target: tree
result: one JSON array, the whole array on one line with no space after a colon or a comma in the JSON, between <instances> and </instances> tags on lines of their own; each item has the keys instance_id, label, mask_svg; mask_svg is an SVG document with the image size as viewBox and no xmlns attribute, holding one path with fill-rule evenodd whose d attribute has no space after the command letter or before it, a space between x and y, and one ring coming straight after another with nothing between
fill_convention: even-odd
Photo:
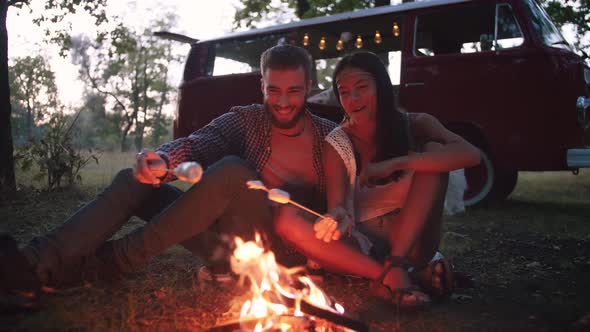
<instances>
[{"instance_id":1,"label":"tree","mask_svg":"<svg viewBox=\"0 0 590 332\"><path fill-rule=\"evenodd\" d=\"M119 145L120 125L121 118L111 113L106 113L107 101L105 96L97 92L87 91L83 97L83 104L78 111L80 115L74 126L77 133L76 139L77 147L85 149L95 149L112 151L116 150Z\"/></svg>"},{"instance_id":2,"label":"tree","mask_svg":"<svg viewBox=\"0 0 590 332\"><path fill-rule=\"evenodd\" d=\"M234 17L234 23L236 28L245 27L257 27L257 23L266 18L273 12L286 6L293 11L296 16L301 19L328 15L376 6L383 6L390 5L390 0L344 0L340 1L326 0L280 0L276 1L270 0L243 0L242 3L243 8L237 10Z\"/></svg>"},{"instance_id":3,"label":"tree","mask_svg":"<svg viewBox=\"0 0 590 332\"><path fill-rule=\"evenodd\" d=\"M12 196L16 190L16 185L14 169L13 143L11 133L11 114L10 91L8 72L8 35L6 25L7 14L10 6L19 9L30 4L31 0L0 0L0 199L3 200L8 196ZM96 26L106 21L106 16L104 12L104 7L107 0L62 0L60 1L47 1L45 4L45 10L34 22L40 24L44 22L61 22L66 15L74 13L80 10L90 13L95 19ZM61 45L63 49L69 47L68 42L69 41L68 28L53 32L48 31L48 35L51 36L51 40Z\"/></svg>"},{"instance_id":4,"label":"tree","mask_svg":"<svg viewBox=\"0 0 590 332\"><path fill-rule=\"evenodd\" d=\"M565 25L570 24L573 26L576 34L574 44L579 50L590 49L590 42L588 36L590 33L590 0L579 0L575 1L571 0L563 0L559 1L555 0L540 0L540 2L557 26L561 28Z\"/></svg>"},{"instance_id":5,"label":"tree","mask_svg":"<svg viewBox=\"0 0 590 332\"><path fill-rule=\"evenodd\" d=\"M120 23L114 31L98 43L94 43L84 38L74 38L72 51L74 63L80 66L80 77L91 86L93 90L102 94L108 98L112 106L110 111L120 113L122 121L120 125L121 130L120 141L121 150L125 152L129 148L128 137L133 135L136 150L141 150L146 132L154 125L161 136L163 125L162 109L169 101L169 94L174 89L168 81L168 68L171 61L179 61L172 54L169 42L161 40L151 35L151 30L169 29L175 20L174 16L168 16L165 20L155 23L142 33L138 33Z\"/></svg>"},{"instance_id":6,"label":"tree","mask_svg":"<svg viewBox=\"0 0 590 332\"><path fill-rule=\"evenodd\" d=\"M54 73L51 69L49 63L41 56L32 57L28 56L14 59L14 63L9 69L9 80L12 92L12 103L26 110L27 114L26 119L26 139L30 141L33 137L32 132L35 125L36 121L41 120L48 111L56 111L58 104L58 96Z\"/></svg>"}]
</instances>

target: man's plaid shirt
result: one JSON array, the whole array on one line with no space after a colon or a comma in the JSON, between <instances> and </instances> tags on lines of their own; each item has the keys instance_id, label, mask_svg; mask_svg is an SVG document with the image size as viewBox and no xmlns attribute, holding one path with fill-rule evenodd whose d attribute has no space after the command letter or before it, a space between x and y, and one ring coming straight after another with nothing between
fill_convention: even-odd
<instances>
[{"instance_id":1,"label":"man's plaid shirt","mask_svg":"<svg viewBox=\"0 0 590 332\"><path fill-rule=\"evenodd\" d=\"M263 105L256 104L252 105L232 107L229 112L222 115L212 121L207 125L186 137L177 139L161 146L155 151L167 161L168 169L173 169L181 163L187 161L197 161L205 168L226 156L233 155L240 157L252 163L259 175L263 169L271 154L271 120ZM335 123L314 115L307 111L305 116L310 117L314 125L315 135L313 147L313 164L319 180L319 187L315 190L325 197L325 178L322 165L323 142L326 135L336 127ZM162 182L168 182L175 178L169 174Z\"/></svg>"}]
</instances>

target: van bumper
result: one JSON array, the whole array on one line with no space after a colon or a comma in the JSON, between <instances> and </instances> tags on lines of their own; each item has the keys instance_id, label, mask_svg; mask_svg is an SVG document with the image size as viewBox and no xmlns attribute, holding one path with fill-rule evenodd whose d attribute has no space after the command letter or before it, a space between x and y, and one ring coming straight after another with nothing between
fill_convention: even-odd
<instances>
[{"instance_id":1,"label":"van bumper","mask_svg":"<svg viewBox=\"0 0 590 332\"><path fill-rule=\"evenodd\" d=\"M567 149L567 164L568 168L574 169L581 168L586 168L590 167L590 148L576 148L572 149Z\"/></svg>"}]
</instances>

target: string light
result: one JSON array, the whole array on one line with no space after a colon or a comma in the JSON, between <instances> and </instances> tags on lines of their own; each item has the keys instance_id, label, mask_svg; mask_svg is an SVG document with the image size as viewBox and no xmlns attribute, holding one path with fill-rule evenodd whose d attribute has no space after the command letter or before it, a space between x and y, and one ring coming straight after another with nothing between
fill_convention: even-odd
<instances>
[{"instance_id":1,"label":"string light","mask_svg":"<svg viewBox=\"0 0 590 332\"><path fill-rule=\"evenodd\" d=\"M363 47L363 43L362 39L360 35L358 35L355 42L355 46L358 50L359 49Z\"/></svg>"},{"instance_id":2,"label":"string light","mask_svg":"<svg viewBox=\"0 0 590 332\"><path fill-rule=\"evenodd\" d=\"M342 40L340 39L337 41L336 48L338 51L342 51L344 49L344 45Z\"/></svg>"},{"instance_id":3,"label":"string light","mask_svg":"<svg viewBox=\"0 0 590 332\"><path fill-rule=\"evenodd\" d=\"M303 38L303 46L307 47L308 45L309 47L309 41L310 39L308 34L305 34Z\"/></svg>"},{"instance_id":4,"label":"string light","mask_svg":"<svg viewBox=\"0 0 590 332\"><path fill-rule=\"evenodd\" d=\"M382 42L382 38L380 32L377 30L375 34L374 41L377 44L381 44Z\"/></svg>"},{"instance_id":5,"label":"string light","mask_svg":"<svg viewBox=\"0 0 590 332\"><path fill-rule=\"evenodd\" d=\"M323 51L324 49L325 51L326 45L326 39L325 37L321 37L321 39L319 43L319 49Z\"/></svg>"},{"instance_id":6,"label":"string light","mask_svg":"<svg viewBox=\"0 0 590 332\"><path fill-rule=\"evenodd\" d=\"M393 27L393 34L395 37L399 37L400 31L399 27L397 22L394 22Z\"/></svg>"}]
</instances>

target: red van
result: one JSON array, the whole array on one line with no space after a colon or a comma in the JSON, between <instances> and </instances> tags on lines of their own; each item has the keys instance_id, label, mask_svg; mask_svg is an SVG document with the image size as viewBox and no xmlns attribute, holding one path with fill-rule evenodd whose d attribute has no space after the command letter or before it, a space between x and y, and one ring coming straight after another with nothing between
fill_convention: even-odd
<instances>
[{"instance_id":1,"label":"red van","mask_svg":"<svg viewBox=\"0 0 590 332\"><path fill-rule=\"evenodd\" d=\"M306 47L315 60L314 85L308 104L311 111L336 121L340 120L342 113L330 90L330 76L335 64L345 53L358 49L370 50L380 55L388 67L400 106L407 111L432 113L446 126L481 148L483 161L480 166L466 170L468 187L465 197L466 205L503 199L514 189L519 171L540 171L573 170L590 166L590 118L587 114L590 104L590 70L582 58L575 54L543 9L533 0L432 0L363 10L303 20L287 24L230 34L219 38L192 42L185 68L174 132L175 137L186 136L228 110L232 106L261 102L259 56L266 49L279 43L289 43Z\"/></svg>"}]
</instances>

